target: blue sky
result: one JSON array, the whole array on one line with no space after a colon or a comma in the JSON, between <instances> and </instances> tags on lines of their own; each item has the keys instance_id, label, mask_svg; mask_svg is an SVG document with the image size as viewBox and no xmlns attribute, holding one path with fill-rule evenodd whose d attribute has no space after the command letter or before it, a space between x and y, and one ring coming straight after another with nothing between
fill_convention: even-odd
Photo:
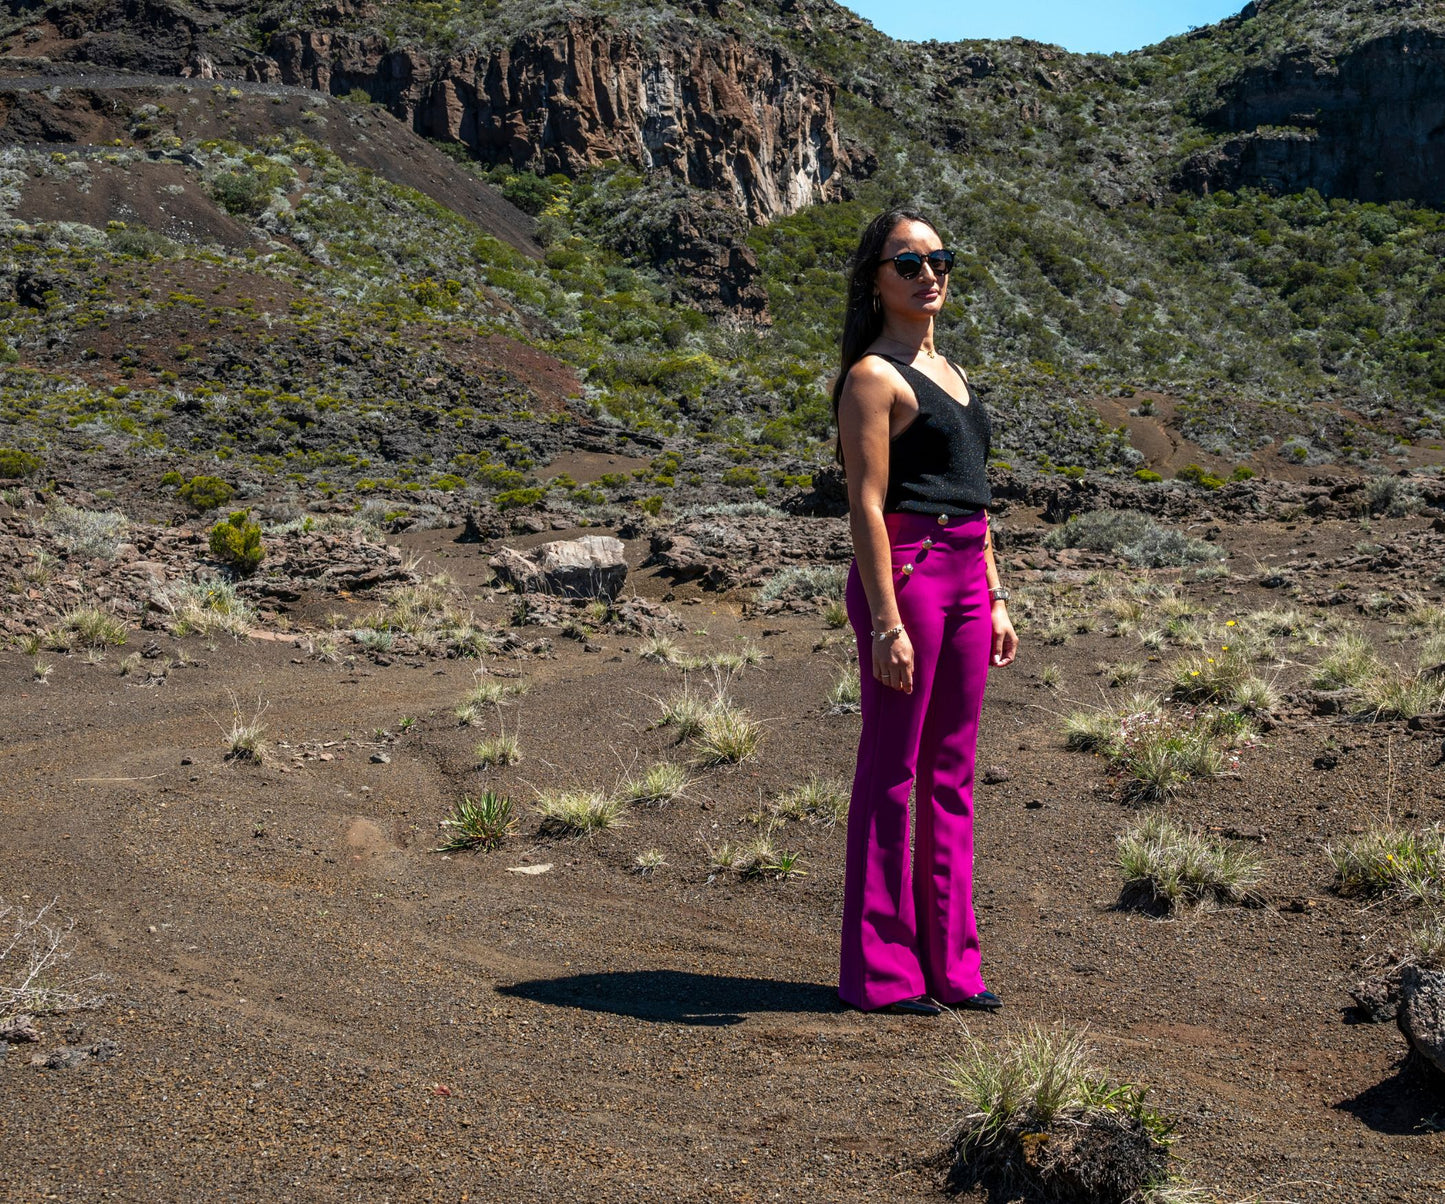
<instances>
[{"instance_id":1,"label":"blue sky","mask_svg":"<svg viewBox=\"0 0 1445 1204\"><path fill-rule=\"evenodd\" d=\"M1007 38L1015 35L1057 44L1076 52L1107 52L1132 50L1240 12L1247 0L1106 0L1096 5L1075 0L904 0L840 0L893 38L919 41L934 38L943 42L971 38Z\"/></svg>"}]
</instances>

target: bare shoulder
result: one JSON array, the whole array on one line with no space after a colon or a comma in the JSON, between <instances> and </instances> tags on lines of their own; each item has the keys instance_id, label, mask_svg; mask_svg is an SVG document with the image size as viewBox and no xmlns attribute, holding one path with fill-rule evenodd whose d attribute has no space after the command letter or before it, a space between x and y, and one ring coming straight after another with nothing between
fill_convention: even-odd
<instances>
[{"instance_id":1,"label":"bare shoulder","mask_svg":"<svg viewBox=\"0 0 1445 1204\"><path fill-rule=\"evenodd\" d=\"M888 360L876 355L864 355L850 367L844 383L844 393L853 395L861 400L891 401L898 388L901 379L895 367Z\"/></svg>"}]
</instances>

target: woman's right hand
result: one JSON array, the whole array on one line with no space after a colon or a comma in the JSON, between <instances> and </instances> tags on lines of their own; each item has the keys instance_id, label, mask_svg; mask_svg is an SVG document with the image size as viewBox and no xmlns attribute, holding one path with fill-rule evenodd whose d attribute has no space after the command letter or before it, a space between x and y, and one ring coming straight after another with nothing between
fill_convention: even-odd
<instances>
[{"instance_id":1,"label":"woman's right hand","mask_svg":"<svg viewBox=\"0 0 1445 1204\"><path fill-rule=\"evenodd\" d=\"M872 641L872 667L874 678L886 686L907 694L912 692L914 659L912 646L906 631L892 638Z\"/></svg>"}]
</instances>

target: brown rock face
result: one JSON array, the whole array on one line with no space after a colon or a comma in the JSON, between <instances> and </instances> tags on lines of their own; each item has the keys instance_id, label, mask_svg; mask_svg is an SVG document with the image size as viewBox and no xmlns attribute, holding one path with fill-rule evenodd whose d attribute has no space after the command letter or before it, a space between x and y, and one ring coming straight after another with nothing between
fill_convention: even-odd
<instances>
[{"instance_id":1,"label":"brown rock face","mask_svg":"<svg viewBox=\"0 0 1445 1204\"><path fill-rule=\"evenodd\" d=\"M1422 30L1409 30L1371 41L1335 61L1321 62L1306 56L1286 57L1270 68L1251 71L1234 84L1210 119L1212 124L1243 135L1197 157L1185 169L1179 183L1196 190L1249 185L1286 193L1312 187L1324 195L1379 202L1407 199L1434 206L1445 204L1445 36Z\"/></svg>"},{"instance_id":2,"label":"brown rock face","mask_svg":"<svg viewBox=\"0 0 1445 1204\"><path fill-rule=\"evenodd\" d=\"M274 34L263 59L248 70L254 77L338 93L360 87L425 136L454 139L471 147L482 159L534 171L570 174L613 158L646 170L663 170L689 184L729 196L753 221L762 221L835 196L849 164L836 132L833 84L777 51L756 47L730 36L701 41L663 34L649 44L601 19L578 19L524 35L500 51L430 60L415 50L388 50L381 39L318 31Z\"/></svg>"}]
</instances>

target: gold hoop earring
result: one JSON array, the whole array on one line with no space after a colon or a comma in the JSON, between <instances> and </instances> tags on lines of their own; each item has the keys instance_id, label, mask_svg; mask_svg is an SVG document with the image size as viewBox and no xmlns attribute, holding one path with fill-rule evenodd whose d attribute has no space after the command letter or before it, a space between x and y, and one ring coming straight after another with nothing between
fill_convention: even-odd
<instances>
[{"instance_id":1,"label":"gold hoop earring","mask_svg":"<svg viewBox=\"0 0 1445 1204\"><path fill-rule=\"evenodd\" d=\"M872 311L875 315L881 313L882 309L880 293L875 290L872 296Z\"/></svg>"}]
</instances>

